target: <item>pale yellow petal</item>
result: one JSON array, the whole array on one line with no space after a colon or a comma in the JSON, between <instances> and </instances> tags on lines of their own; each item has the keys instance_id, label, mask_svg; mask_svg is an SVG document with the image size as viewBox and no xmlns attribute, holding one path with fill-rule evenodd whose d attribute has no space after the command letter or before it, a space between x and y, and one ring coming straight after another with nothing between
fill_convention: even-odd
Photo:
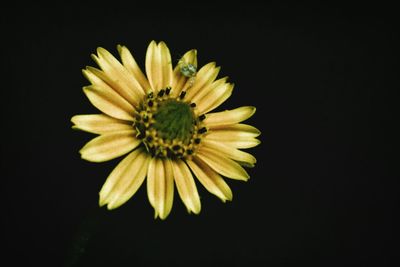
<instances>
[{"instance_id":1,"label":"pale yellow petal","mask_svg":"<svg viewBox=\"0 0 400 267\"><path fill-rule=\"evenodd\" d=\"M147 92L150 87L150 85L146 77L141 70L134 58L130 52L127 47L119 45L118 44L117 48L119 52L121 59L122 62L125 67L133 76L138 82L141 86L143 92Z\"/></svg>"},{"instance_id":2,"label":"pale yellow petal","mask_svg":"<svg viewBox=\"0 0 400 267\"><path fill-rule=\"evenodd\" d=\"M105 80L107 79L105 73L98 69L90 66L87 66L86 69L82 69L82 72L83 74L86 78L89 81L94 85L100 87L105 87L103 88L107 90L111 90L116 91L112 88L111 88L109 84L107 84Z\"/></svg>"},{"instance_id":3,"label":"pale yellow petal","mask_svg":"<svg viewBox=\"0 0 400 267\"><path fill-rule=\"evenodd\" d=\"M256 162L256 158L250 154L246 152L239 150L232 146L230 146L220 142L211 140L207 140L207 138L205 138L202 142L202 146L207 149L212 150L217 154L223 155L238 162L242 165L249 167L253 167Z\"/></svg>"},{"instance_id":4,"label":"pale yellow petal","mask_svg":"<svg viewBox=\"0 0 400 267\"><path fill-rule=\"evenodd\" d=\"M182 160L178 159L171 162L174 176L175 183L179 194L188 211L197 214L200 212L201 208L200 198L199 197L195 182L189 169L185 163Z\"/></svg>"},{"instance_id":5,"label":"pale yellow petal","mask_svg":"<svg viewBox=\"0 0 400 267\"><path fill-rule=\"evenodd\" d=\"M110 160L116 158L125 154L137 147L141 143L135 136L134 129L129 130L107 133L99 136L95 138L90 141L79 151L83 159L94 162L101 162Z\"/></svg>"},{"instance_id":6,"label":"pale yellow petal","mask_svg":"<svg viewBox=\"0 0 400 267\"><path fill-rule=\"evenodd\" d=\"M173 76L172 63L170 52L167 46L164 42L161 41L158 45L158 49L160 54L161 60L162 78L161 88L171 87L172 83Z\"/></svg>"},{"instance_id":7,"label":"pale yellow petal","mask_svg":"<svg viewBox=\"0 0 400 267\"><path fill-rule=\"evenodd\" d=\"M196 157L193 161L187 161L187 163L194 174L203 186L211 193L218 197L224 202L227 200L232 200L232 191L221 176L214 171L206 164Z\"/></svg>"},{"instance_id":8,"label":"pale yellow petal","mask_svg":"<svg viewBox=\"0 0 400 267\"><path fill-rule=\"evenodd\" d=\"M166 187L165 172L163 163L161 159L157 158L151 158L148 168L147 185L147 193L149 201L155 211L155 219L161 214L165 214L164 209L165 205L164 204L166 192Z\"/></svg>"},{"instance_id":9,"label":"pale yellow petal","mask_svg":"<svg viewBox=\"0 0 400 267\"><path fill-rule=\"evenodd\" d=\"M173 200L173 192L174 188L173 181L173 176L170 164L167 165L165 160L157 158L151 158L148 170L147 183L147 190L149 201L153 207L155 211L155 218L160 217L161 219L165 219L171 211Z\"/></svg>"},{"instance_id":10,"label":"pale yellow petal","mask_svg":"<svg viewBox=\"0 0 400 267\"><path fill-rule=\"evenodd\" d=\"M253 137L256 137L260 135L261 134L260 130L259 130L253 126L247 124L237 123L239 124L225 125L217 125L211 126L207 125L208 128L214 131L226 131L241 132L245 135Z\"/></svg>"},{"instance_id":11,"label":"pale yellow petal","mask_svg":"<svg viewBox=\"0 0 400 267\"><path fill-rule=\"evenodd\" d=\"M93 54L92 53L92 57L95 61L101 68L105 72L102 74L100 74L102 79L107 83L123 97L130 103L134 106L137 106L144 94L139 83L133 77L130 73L113 55L103 48L99 47L97 50L97 55Z\"/></svg>"},{"instance_id":12,"label":"pale yellow petal","mask_svg":"<svg viewBox=\"0 0 400 267\"><path fill-rule=\"evenodd\" d=\"M108 90L103 87L101 87L94 85L83 87L83 90L86 95L91 103L97 108L104 113L114 118L122 120L133 121L133 115L135 111L133 107L124 99L112 90Z\"/></svg>"},{"instance_id":13,"label":"pale yellow petal","mask_svg":"<svg viewBox=\"0 0 400 267\"><path fill-rule=\"evenodd\" d=\"M218 142L222 144L226 145L240 149L241 148L248 148L256 146L261 143L256 137L260 135L260 131L254 127L249 125L243 124L232 124L234 125L221 126L217 126L220 128L214 128L210 127L209 131L205 137L205 140L209 140Z\"/></svg>"},{"instance_id":14,"label":"pale yellow petal","mask_svg":"<svg viewBox=\"0 0 400 267\"><path fill-rule=\"evenodd\" d=\"M149 158L146 152L141 149L137 149L124 158L110 174L102 188L99 194L100 197L99 202L100 206L107 205L107 209L114 209L122 205L134 195L144 181L148 170Z\"/></svg>"},{"instance_id":15,"label":"pale yellow petal","mask_svg":"<svg viewBox=\"0 0 400 267\"><path fill-rule=\"evenodd\" d=\"M74 129L78 129L80 130L97 134L103 134L111 132L128 130L132 130L132 122L126 121L121 120L110 117L104 114L91 114L89 115L76 115L71 118L71 122L75 124L71 127Z\"/></svg>"},{"instance_id":16,"label":"pale yellow petal","mask_svg":"<svg viewBox=\"0 0 400 267\"><path fill-rule=\"evenodd\" d=\"M122 159L110 174L101 189L99 193L99 198L100 196L99 202L100 206L107 204L109 199L113 192L114 188L116 188L119 182L125 178L130 175L133 170L133 164L138 157L138 155L142 153L142 149L138 148ZM141 163L140 160L135 163Z\"/></svg>"},{"instance_id":17,"label":"pale yellow petal","mask_svg":"<svg viewBox=\"0 0 400 267\"><path fill-rule=\"evenodd\" d=\"M214 140L215 140L225 145L233 147L239 149L243 149L255 147L261 143L260 140L259 140L255 138L250 138L234 140L232 139L226 140L222 140L209 138L207 139Z\"/></svg>"},{"instance_id":18,"label":"pale yellow petal","mask_svg":"<svg viewBox=\"0 0 400 267\"><path fill-rule=\"evenodd\" d=\"M199 101L206 95L210 92L221 86L225 84L228 78L229 77L225 77L215 81L211 84L210 85L203 88L202 89L202 90L198 92L191 98L190 97L190 101L196 103Z\"/></svg>"},{"instance_id":19,"label":"pale yellow petal","mask_svg":"<svg viewBox=\"0 0 400 267\"><path fill-rule=\"evenodd\" d=\"M228 125L238 123L245 120L249 118L255 113L256 109L255 107L251 106L244 106L232 110L228 110L220 112L211 113L207 114L205 119L204 122L207 126L208 127L213 127L217 126Z\"/></svg>"},{"instance_id":20,"label":"pale yellow petal","mask_svg":"<svg viewBox=\"0 0 400 267\"><path fill-rule=\"evenodd\" d=\"M226 177L234 179L247 181L249 179L249 175L247 173L239 164L225 156L219 154L214 151L209 149L202 146L197 152L197 156L208 165L217 172Z\"/></svg>"},{"instance_id":21,"label":"pale yellow petal","mask_svg":"<svg viewBox=\"0 0 400 267\"><path fill-rule=\"evenodd\" d=\"M226 83L218 87L214 89L216 90L211 91L196 103L197 105L197 109L199 113L206 113L214 109L220 105L230 97L232 93L234 86L234 84Z\"/></svg>"},{"instance_id":22,"label":"pale yellow petal","mask_svg":"<svg viewBox=\"0 0 400 267\"><path fill-rule=\"evenodd\" d=\"M210 62L202 67L198 72L196 76L195 75L195 80L192 87L188 90L187 89L187 94L186 96L188 100L190 100L197 94L201 93L202 91L203 90L211 85L217 77L220 70L220 67L216 67L216 63L214 62Z\"/></svg>"},{"instance_id":23,"label":"pale yellow petal","mask_svg":"<svg viewBox=\"0 0 400 267\"><path fill-rule=\"evenodd\" d=\"M165 196L163 213L159 213L160 219L164 219L168 216L171 211L173 205L174 191L174 178L172 166L168 160L163 160L163 164L165 173Z\"/></svg>"},{"instance_id":24,"label":"pale yellow petal","mask_svg":"<svg viewBox=\"0 0 400 267\"><path fill-rule=\"evenodd\" d=\"M159 51L157 43L153 40L154 41L151 41L147 49L146 56L145 69L146 67L146 73L151 87L154 92L158 92L159 89L162 89L163 74L162 69L163 71L162 64L162 60L160 51Z\"/></svg>"},{"instance_id":25,"label":"pale yellow petal","mask_svg":"<svg viewBox=\"0 0 400 267\"><path fill-rule=\"evenodd\" d=\"M196 67L197 69L197 51L196 49L192 49L184 54L182 58L180 59L173 72L172 88L171 95L175 97L176 97L181 93L182 89L187 87L186 85L188 82L189 78L184 76L181 72L181 68L182 64L190 64Z\"/></svg>"}]
</instances>

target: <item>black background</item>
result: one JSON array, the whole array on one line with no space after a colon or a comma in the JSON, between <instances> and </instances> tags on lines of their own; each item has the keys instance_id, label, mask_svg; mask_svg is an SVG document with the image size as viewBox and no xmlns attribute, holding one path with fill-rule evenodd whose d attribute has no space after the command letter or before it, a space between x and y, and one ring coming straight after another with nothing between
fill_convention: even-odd
<instances>
[{"instance_id":1,"label":"black background","mask_svg":"<svg viewBox=\"0 0 400 267\"><path fill-rule=\"evenodd\" d=\"M1 18L2 74L1 97L1 178L4 261L12 259L8 266L19 266L21 262L49 266L227 266L389 266L395 263L398 246L396 240L397 189L395 185L392 131L395 125L393 112L396 100L392 94L398 86L398 62L399 34L394 6L356 5L352 6L268 4L219 6L197 2L188 2L171 6L148 2L146 8L135 2L125 4L114 1L104 5L98 2L92 6L54 4L43 6L21 4L3 8ZM228 181L234 193L234 201L224 204L199 185L202 204L201 215L188 215L176 193L172 212L166 221L155 220L143 185L132 199L120 208L110 212L97 208L98 192L107 176L120 159L100 164L81 161L78 151L94 135L71 130L70 118L74 115L96 113L80 88L88 83L80 72L87 65L96 66L89 56L100 45L116 55L116 44L124 44L131 50L139 64L143 67L147 45L152 39L166 42L176 60L188 50L196 47L200 66L212 60L222 67L220 77L227 75L235 85L233 96L218 109L223 110L245 105L257 106L257 114L246 122L261 129L261 145L249 151L258 158L257 166L249 171L251 178L248 182Z\"/></svg>"}]
</instances>

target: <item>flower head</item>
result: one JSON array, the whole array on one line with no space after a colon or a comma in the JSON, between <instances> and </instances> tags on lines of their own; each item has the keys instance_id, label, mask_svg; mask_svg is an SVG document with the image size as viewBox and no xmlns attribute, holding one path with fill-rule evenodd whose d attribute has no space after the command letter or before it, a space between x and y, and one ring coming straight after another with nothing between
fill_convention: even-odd
<instances>
[{"instance_id":1,"label":"flower head","mask_svg":"<svg viewBox=\"0 0 400 267\"><path fill-rule=\"evenodd\" d=\"M187 51L173 69L170 52L165 43L152 41L148 46L145 65L146 77L125 45L117 47L122 61L120 62L104 48L97 48L97 55L91 55L101 69L88 67L82 71L91 84L82 89L92 104L102 112L101 114L79 115L72 117L73 128L93 133L99 135L84 146L80 151L82 159L94 162L107 161L127 154L110 174L100 192L99 206L107 205L107 209L114 209L129 201L146 179L148 199L155 211L155 217L166 218L172 209L175 183L179 195L189 212L200 213L201 205L194 177L211 193L218 197L223 201L232 200L232 192L223 177L245 181L250 177L242 166L253 167L257 160L252 155L239 149L251 148L259 144L257 137L261 132L250 125L239 123L254 115L255 107L247 106L225 111L209 113L230 97L234 85L226 81L227 77L216 79L220 69L214 62L207 64L198 70L197 63L197 50Z\"/></svg>"}]
</instances>

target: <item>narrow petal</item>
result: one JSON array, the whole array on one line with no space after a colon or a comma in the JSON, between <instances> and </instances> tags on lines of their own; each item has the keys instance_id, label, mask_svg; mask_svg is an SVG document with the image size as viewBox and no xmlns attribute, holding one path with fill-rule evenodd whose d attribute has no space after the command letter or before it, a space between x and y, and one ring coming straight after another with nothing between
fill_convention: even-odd
<instances>
[{"instance_id":1,"label":"narrow petal","mask_svg":"<svg viewBox=\"0 0 400 267\"><path fill-rule=\"evenodd\" d=\"M164 220L168 215L172 207L173 195L173 176L171 170L167 170L165 167L165 163L161 159L157 158L152 158L148 167L147 188L148 195L149 201L153 207L155 211L155 218L159 217Z\"/></svg>"},{"instance_id":2,"label":"narrow petal","mask_svg":"<svg viewBox=\"0 0 400 267\"><path fill-rule=\"evenodd\" d=\"M224 125L228 125L238 123L245 120L249 118L255 113L256 109L255 107L251 106L244 106L232 110L228 110L220 112L206 114L206 120L205 118L204 123L208 126L206 127L211 127Z\"/></svg>"},{"instance_id":3,"label":"narrow petal","mask_svg":"<svg viewBox=\"0 0 400 267\"><path fill-rule=\"evenodd\" d=\"M110 117L104 114L92 114L88 115L76 115L71 118L71 122L75 124L71 127L74 129L78 129L83 131L90 132L96 134L103 134L111 132L128 130L132 130L132 122L126 121L121 120Z\"/></svg>"},{"instance_id":4,"label":"narrow petal","mask_svg":"<svg viewBox=\"0 0 400 267\"><path fill-rule=\"evenodd\" d=\"M150 85L147 79L136 62L134 58L130 52L127 47L119 45L118 44L117 48L119 52L122 62L125 67L133 76L138 82L141 86L143 92L145 93L149 88L150 90Z\"/></svg>"},{"instance_id":5,"label":"narrow petal","mask_svg":"<svg viewBox=\"0 0 400 267\"><path fill-rule=\"evenodd\" d=\"M201 93L201 91L210 86L214 81L218 75L219 71L220 71L220 67L216 67L216 63L214 62L210 62L202 67L198 72L195 78L194 84L193 85L188 91L186 96L189 100L193 98L196 94Z\"/></svg>"},{"instance_id":6,"label":"narrow petal","mask_svg":"<svg viewBox=\"0 0 400 267\"><path fill-rule=\"evenodd\" d=\"M79 151L83 159L94 162L101 162L110 160L116 158L125 154L137 147L141 143L135 136L134 129L129 130L107 133L99 136L95 138L90 141Z\"/></svg>"},{"instance_id":7,"label":"narrow petal","mask_svg":"<svg viewBox=\"0 0 400 267\"><path fill-rule=\"evenodd\" d=\"M209 140L205 139L202 143L203 146L208 149L213 150L218 154L223 155L238 162L242 165L249 167L253 167L256 162L256 158L250 154L246 152L236 149L235 147L224 144L217 141Z\"/></svg>"},{"instance_id":8,"label":"narrow petal","mask_svg":"<svg viewBox=\"0 0 400 267\"><path fill-rule=\"evenodd\" d=\"M205 137L205 140L215 141L220 143L226 145L240 149L253 147L258 145L260 142L256 137L260 135L260 131L254 127L249 125L243 124L232 124L234 125L222 126L217 126L220 128L214 128L210 127L210 130Z\"/></svg>"},{"instance_id":9,"label":"narrow petal","mask_svg":"<svg viewBox=\"0 0 400 267\"><path fill-rule=\"evenodd\" d=\"M197 151L197 156L217 172L226 177L234 179L247 181L249 179L249 175L247 173L239 164L225 156L219 154L214 151L209 149L203 146Z\"/></svg>"},{"instance_id":10,"label":"narrow petal","mask_svg":"<svg viewBox=\"0 0 400 267\"><path fill-rule=\"evenodd\" d=\"M232 93L234 86L234 84L226 83L218 87L214 89L216 90L211 91L200 100L196 103L198 108L199 113L206 113L214 109L220 105L230 97Z\"/></svg>"},{"instance_id":11,"label":"narrow petal","mask_svg":"<svg viewBox=\"0 0 400 267\"><path fill-rule=\"evenodd\" d=\"M196 67L197 69L197 51L196 49L192 49L184 54L174 69L173 73L172 88L172 93L171 91L172 96L176 97L179 95L183 88L187 88L185 86L189 79L183 75L182 76L181 69L182 64L190 64Z\"/></svg>"},{"instance_id":12,"label":"narrow petal","mask_svg":"<svg viewBox=\"0 0 400 267\"><path fill-rule=\"evenodd\" d=\"M134 195L144 181L148 170L149 158L146 152L141 149L137 149L124 158L110 174L102 188L99 194L100 197L99 202L100 206L107 205L107 209L114 209L122 205Z\"/></svg>"},{"instance_id":13,"label":"narrow petal","mask_svg":"<svg viewBox=\"0 0 400 267\"><path fill-rule=\"evenodd\" d=\"M155 210L155 219L158 215L161 219L165 219L167 217L171 210L173 202L173 194L174 190L173 177L171 166L166 160L156 159L158 158L153 158L150 163L149 166L147 182L147 187L149 200L151 204Z\"/></svg>"},{"instance_id":14,"label":"narrow petal","mask_svg":"<svg viewBox=\"0 0 400 267\"><path fill-rule=\"evenodd\" d=\"M99 193L100 198L99 201L100 206L107 204L109 199L112 198L112 193L120 181L124 179L129 174L128 171L133 168L134 162L137 166L140 161L135 161L138 157L138 156L143 150L139 148L132 152L119 162L119 163L110 174L101 189Z\"/></svg>"},{"instance_id":15,"label":"narrow petal","mask_svg":"<svg viewBox=\"0 0 400 267\"><path fill-rule=\"evenodd\" d=\"M196 214L200 213L201 207L200 199L199 197L195 182L189 169L183 161L178 159L179 160L170 161L172 165L175 183L179 194L189 213L192 212Z\"/></svg>"},{"instance_id":16,"label":"narrow petal","mask_svg":"<svg viewBox=\"0 0 400 267\"><path fill-rule=\"evenodd\" d=\"M195 94L191 99L190 97L190 101L193 102L197 103L200 100L206 95L220 86L221 86L227 82L228 77L224 77L215 81L211 84L208 86L203 87L202 90L196 93Z\"/></svg>"},{"instance_id":17,"label":"narrow petal","mask_svg":"<svg viewBox=\"0 0 400 267\"><path fill-rule=\"evenodd\" d=\"M163 80L162 64L162 60L160 52L157 44L153 39L149 45L147 49L146 56L146 62L145 64L146 72L151 88L156 92L161 88Z\"/></svg>"},{"instance_id":18,"label":"narrow petal","mask_svg":"<svg viewBox=\"0 0 400 267\"><path fill-rule=\"evenodd\" d=\"M95 61L101 68L104 72L102 79L107 83L123 97L130 103L135 106L139 103L142 98L144 94L139 83L133 77L130 73L113 55L103 48L99 47L97 50L97 55L93 54L92 53L92 57Z\"/></svg>"},{"instance_id":19,"label":"narrow petal","mask_svg":"<svg viewBox=\"0 0 400 267\"><path fill-rule=\"evenodd\" d=\"M260 130L259 130L253 126L247 124L237 123L239 124L226 125L222 125L208 126L208 128L217 131L228 131L239 132L243 132L243 134L247 134L248 136L255 137L259 136L261 134Z\"/></svg>"},{"instance_id":20,"label":"narrow petal","mask_svg":"<svg viewBox=\"0 0 400 267\"><path fill-rule=\"evenodd\" d=\"M218 197L224 202L227 200L232 200L232 191L221 176L214 171L206 164L197 158L192 161L187 161L187 163L194 174L205 188L211 193Z\"/></svg>"},{"instance_id":21,"label":"narrow petal","mask_svg":"<svg viewBox=\"0 0 400 267\"><path fill-rule=\"evenodd\" d=\"M230 139L222 140L218 139L214 139L210 137L207 137L207 139L211 140L215 140L221 143L222 144L239 149L243 149L255 147L261 143L259 139L254 138L238 139L239 140Z\"/></svg>"},{"instance_id":22,"label":"narrow petal","mask_svg":"<svg viewBox=\"0 0 400 267\"><path fill-rule=\"evenodd\" d=\"M104 89L109 90L114 90L107 83L102 79L106 77L106 75L102 71L98 69L93 67L87 66L86 69L82 69L82 72L83 74L87 79L89 81L94 85L100 87L104 87Z\"/></svg>"},{"instance_id":23,"label":"narrow petal","mask_svg":"<svg viewBox=\"0 0 400 267\"><path fill-rule=\"evenodd\" d=\"M158 49L160 54L161 59L162 79L161 88L171 87L172 83L173 76L172 63L170 52L167 46L164 42L160 42L158 45Z\"/></svg>"},{"instance_id":24,"label":"narrow petal","mask_svg":"<svg viewBox=\"0 0 400 267\"><path fill-rule=\"evenodd\" d=\"M125 100L115 92L111 90L106 90L105 88L96 86L94 85L83 87L83 90L86 95L91 103L97 108L104 113L114 118L122 120L133 121L133 115L135 111L133 107Z\"/></svg>"},{"instance_id":25,"label":"narrow petal","mask_svg":"<svg viewBox=\"0 0 400 267\"><path fill-rule=\"evenodd\" d=\"M174 191L174 176L172 166L168 160L163 160L163 164L165 172L165 190L166 190L165 194L164 209L164 213L160 213L159 215L161 219L165 219L169 214L171 211L173 205Z\"/></svg>"}]
</instances>

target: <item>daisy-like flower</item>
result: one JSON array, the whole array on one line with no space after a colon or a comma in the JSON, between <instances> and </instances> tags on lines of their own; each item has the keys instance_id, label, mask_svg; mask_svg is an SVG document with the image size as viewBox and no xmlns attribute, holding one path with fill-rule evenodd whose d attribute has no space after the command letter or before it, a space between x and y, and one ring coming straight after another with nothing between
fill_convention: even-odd
<instances>
[{"instance_id":1,"label":"daisy-like flower","mask_svg":"<svg viewBox=\"0 0 400 267\"><path fill-rule=\"evenodd\" d=\"M128 154L109 175L99 194L99 206L107 205L107 209L114 209L122 205L132 197L146 179L148 199L155 211L155 218L165 219L169 214L173 204L174 184L188 212L199 213L202 208L194 177L211 193L218 197L223 201L232 200L232 192L223 177L233 179L246 181L250 177L243 167L253 167L257 160L252 155L239 149L252 148L260 143L257 137L261 132L250 125L240 123L253 115L256 107L246 106L219 112L209 113L230 97L234 85L228 82L226 77L217 79L220 68L213 62L207 64L197 71L197 53L195 49L187 51L173 69L170 52L165 43L152 41L147 49L145 66L147 77L143 73L126 46L117 46L121 59L121 63L110 53L102 48L97 48L97 55L93 54L92 58L101 68L88 67L82 71L91 84L82 89L92 104L102 112L101 114L77 115L72 117L73 128L93 133L99 135L84 146L80 151L81 158L93 162L104 162Z\"/></svg>"}]
</instances>

